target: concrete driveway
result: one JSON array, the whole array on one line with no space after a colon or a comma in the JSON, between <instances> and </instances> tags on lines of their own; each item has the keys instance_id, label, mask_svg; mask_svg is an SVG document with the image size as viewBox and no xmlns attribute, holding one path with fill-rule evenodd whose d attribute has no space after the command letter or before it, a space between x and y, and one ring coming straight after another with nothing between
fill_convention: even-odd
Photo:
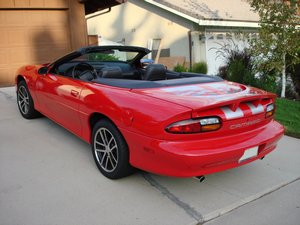
<instances>
[{"instance_id":1,"label":"concrete driveway","mask_svg":"<svg viewBox=\"0 0 300 225\"><path fill-rule=\"evenodd\" d=\"M196 180L191 178L183 179L166 177L140 172L124 179L113 181L104 177L98 172L92 157L90 146L47 118L28 120L23 119L19 113L17 108L14 88L0 88L0 225L72 225L76 224L85 225L118 225L160 225L223 224L245 224L300 225L300 140L284 136L277 149L264 159L242 167L207 176L204 183L200 183Z\"/></svg>"}]
</instances>

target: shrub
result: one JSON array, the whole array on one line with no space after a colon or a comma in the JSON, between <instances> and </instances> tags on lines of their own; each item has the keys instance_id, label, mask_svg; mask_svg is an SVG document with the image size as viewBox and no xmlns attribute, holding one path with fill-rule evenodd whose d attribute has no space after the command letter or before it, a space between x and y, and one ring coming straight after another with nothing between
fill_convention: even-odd
<instances>
[{"instance_id":1,"label":"shrub","mask_svg":"<svg viewBox=\"0 0 300 225\"><path fill-rule=\"evenodd\" d=\"M257 80L255 77L254 73L246 67L243 61L238 59L236 59L231 62L230 63L227 68L227 79L234 82L242 83L247 85L256 86L257 84Z\"/></svg>"},{"instance_id":2,"label":"shrub","mask_svg":"<svg viewBox=\"0 0 300 225\"><path fill-rule=\"evenodd\" d=\"M297 98L300 98L300 63L296 64L295 64L287 68L287 73L289 73L291 77L294 87L295 91L297 95ZM300 50L298 54L300 57Z\"/></svg>"},{"instance_id":3,"label":"shrub","mask_svg":"<svg viewBox=\"0 0 300 225\"><path fill-rule=\"evenodd\" d=\"M97 53L92 53L90 54L89 55L89 60L94 61L119 61L119 58L116 56L111 54Z\"/></svg>"},{"instance_id":4,"label":"shrub","mask_svg":"<svg viewBox=\"0 0 300 225\"><path fill-rule=\"evenodd\" d=\"M258 83L258 78L255 77L255 72L254 72L252 64L250 55L244 50L245 51L234 52L233 50L232 55L229 56L227 60L227 64L225 68L226 72L223 72L222 76L226 75L226 79L230 80L231 81L253 86L257 87Z\"/></svg>"},{"instance_id":5,"label":"shrub","mask_svg":"<svg viewBox=\"0 0 300 225\"><path fill-rule=\"evenodd\" d=\"M225 63L225 65L219 68L219 73L218 75L224 79L256 87L260 87L260 78L255 76L256 72L249 52L246 48L241 50L232 40L232 43L228 43L223 45L220 44L221 47L217 51L217 58L219 57L223 59Z\"/></svg>"},{"instance_id":6,"label":"shrub","mask_svg":"<svg viewBox=\"0 0 300 225\"><path fill-rule=\"evenodd\" d=\"M259 76L258 81L256 87L257 87L264 90L271 92L276 93L278 88L278 84L276 80L276 76L270 73L260 73Z\"/></svg>"},{"instance_id":7,"label":"shrub","mask_svg":"<svg viewBox=\"0 0 300 225\"><path fill-rule=\"evenodd\" d=\"M176 72L187 72L188 69L182 64L177 63L176 66L174 66L173 70Z\"/></svg>"},{"instance_id":8,"label":"shrub","mask_svg":"<svg viewBox=\"0 0 300 225\"><path fill-rule=\"evenodd\" d=\"M230 62L229 63L227 67L227 78L228 80L240 83L243 83L243 81L245 73L249 73L241 60L237 59L235 59Z\"/></svg>"},{"instance_id":9,"label":"shrub","mask_svg":"<svg viewBox=\"0 0 300 225\"><path fill-rule=\"evenodd\" d=\"M224 79L227 79L227 66L223 66L219 67L218 71L219 69L218 76Z\"/></svg>"},{"instance_id":10,"label":"shrub","mask_svg":"<svg viewBox=\"0 0 300 225\"><path fill-rule=\"evenodd\" d=\"M194 63L192 67L192 71L190 72L198 73L207 74L208 68L207 63L203 61L196 63Z\"/></svg>"},{"instance_id":11,"label":"shrub","mask_svg":"<svg viewBox=\"0 0 300 225\"><path fill-rule=\"evenodd\" d=\"M296 93L295 88L292 82L287 79L286 90L286 98L291 99L296 99L298 98L297 91ZM278 96L280 96L282 85L281 81L280 81L277 86L277 88L276 92Z\"/></svg>"}]
</instances>

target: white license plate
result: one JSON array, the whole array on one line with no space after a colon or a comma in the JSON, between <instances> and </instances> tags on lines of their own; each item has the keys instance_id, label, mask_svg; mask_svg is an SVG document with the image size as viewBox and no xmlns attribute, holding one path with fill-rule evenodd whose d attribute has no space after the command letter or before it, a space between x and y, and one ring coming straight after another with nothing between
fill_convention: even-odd
<instances>
[{"instance_id":1,"label":"white license plate","mask_svg":"<svg viewBox=\"0 0 300 225\"><path fill-rule=\"evenodd\" d=\"M258 152L258 146L250 148L246 150L245 149L243 156L239 159L239 163L249 159L257 156Z\"/></svg>"}]
</instances>

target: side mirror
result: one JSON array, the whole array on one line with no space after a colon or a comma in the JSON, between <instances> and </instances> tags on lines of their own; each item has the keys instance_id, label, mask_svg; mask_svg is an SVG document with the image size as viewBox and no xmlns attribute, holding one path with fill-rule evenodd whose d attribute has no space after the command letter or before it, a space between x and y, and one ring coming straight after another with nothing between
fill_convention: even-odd
<instances>
[{"instance_id":1,"label":"side mirror","mask_svg":"<svg viewBox=\"0 0 300 225\"><path fill-rule=\"evenodd\" d=\"M42 67L38 70L38 72L40 75L44 75L47 74L48 70L48 67L46 66Z\"/></svg>"}]
</instances>

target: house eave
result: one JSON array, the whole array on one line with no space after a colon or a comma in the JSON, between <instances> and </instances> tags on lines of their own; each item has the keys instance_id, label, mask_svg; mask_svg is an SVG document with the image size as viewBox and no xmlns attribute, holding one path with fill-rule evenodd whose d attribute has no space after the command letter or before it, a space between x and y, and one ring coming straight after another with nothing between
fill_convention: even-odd
<instances>
[{"instance_id":1,"label":"house eave","mask_svg":"<svg viewBox=\"0 0 300 225\"><path fill-rule=\"evenodd\" d=\"M197 24L197 25L201 26L220 27L234 27L253 28L259 28L260 26L258 22L247 21L243 21L223 20L219 20L205 19L203 18L199 19L186 14L170 7L160 3L153 0L143 0L146 2L153 5L165 10L178 16Z\"/></svg>"},{"instance_id":2,"label":"house eave","mask_svg":"<svg viewBox=\"0 0 300 225\"><path fill-rule=\"evenodd\" d=\"M162 4L153 0L143 0L146 2L153 5L170 12L181 17L186 19L195 23L198 23L199 21L199 19L193 17L181 12L170 7Z\"/></svg>"},{"instance_id":3,"label":"house eave","mask_svg":"<svg viewBox=\"0 0 300 225\"><path fill-rule=\"evenodd\" d=\"M122 4L128 1L126 0L78 0L79 2L85 5L85 13L86 15L94 13L100 11L105 10L112 7Z\"/></svg>"}]
</instances>

